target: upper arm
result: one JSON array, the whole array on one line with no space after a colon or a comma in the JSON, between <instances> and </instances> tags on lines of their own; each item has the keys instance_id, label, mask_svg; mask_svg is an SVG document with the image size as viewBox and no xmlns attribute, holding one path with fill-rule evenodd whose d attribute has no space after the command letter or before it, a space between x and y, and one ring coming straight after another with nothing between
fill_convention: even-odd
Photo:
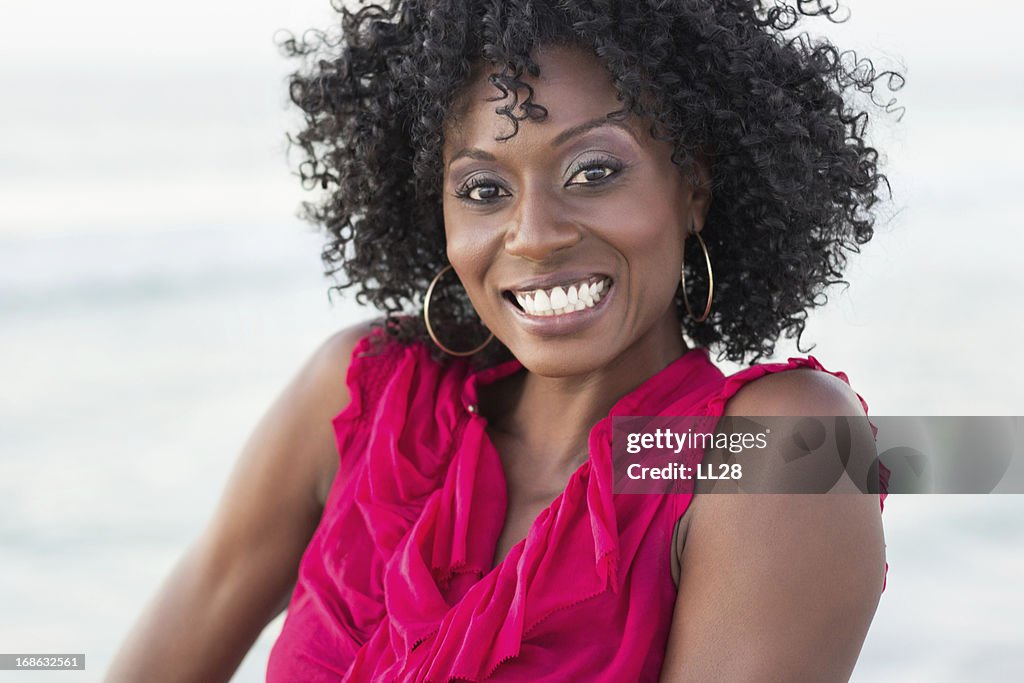
<instances>
[{"instance_id":1,"label":"upper arm","mask_svg":"<svg viewBox=\"0 0 1024 683\"><path fill-rule=\"evenodd\" d=\"M878 603L884 578L884 543L877 495L720 494L698 495L692 502L681 559L681 577L662 681L745 680L826 681L849 679ZM728 403L725 415L865 415L857 397L843 381L821 371L802 369L768 375L745 385ZM854 419L855 439L872 438L866 416L861 424Z\"/></svg>"},{"instance_id":2,"label":"upper arm","mask_svg":"<svg viewBox=\"0 0 1024 683\"><path fill-rule=\"evenodd\" d=\"M319 522L326 496L337 469L338 459L331 419L350 403L345 379L353 348L371 329L364 323L341 330L322 343L260 419L240 453L212 519L192 550L204 572L232 585L234 590L246 591L251 598L272 600L272 616L284 608L303 552Z\"/></svg>"}]
</instances>

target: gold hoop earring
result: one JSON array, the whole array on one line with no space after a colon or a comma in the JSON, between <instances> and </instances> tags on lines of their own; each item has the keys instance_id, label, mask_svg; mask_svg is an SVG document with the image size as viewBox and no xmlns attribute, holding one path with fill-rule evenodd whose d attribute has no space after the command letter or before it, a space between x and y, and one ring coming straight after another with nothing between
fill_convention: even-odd
<instances>
[{"instance_id":1,"label":"gold hoop earring","mask_svg":"<svg viewBox=\"0 0 1024 683\"><path fill-rule=\"evenodd\" d=\"M698 323L703 322L707 319L710 313L714 288L714 280L710 257L706 244L697 231L690 233L697 238L704 254L709 280L707 301L703 314L699 317L695 316L688 300L686 291L685 268L685 248L684 253L680 279L682 287L685 308L693 320Z\"/></svg>"},{"instance_id":2,"label":"gold hoop earring","mask_svg":"<svg viewBox=\"0 0 1024 683\"><path fill-rule=\"evenodd\" d=\"M493 332L482 344L469 351L455 351L450 349L439 341L434 331L429 318L430 301L435 287L439 280L448 270L452 270L453 266L449 264L440 271L433 279L427 289L424 301L424 305L423 314L428 334L436 345L445 352L451 355L461 357L473 355L485 348L494 338Z\"/></svg>"}]
</instances>

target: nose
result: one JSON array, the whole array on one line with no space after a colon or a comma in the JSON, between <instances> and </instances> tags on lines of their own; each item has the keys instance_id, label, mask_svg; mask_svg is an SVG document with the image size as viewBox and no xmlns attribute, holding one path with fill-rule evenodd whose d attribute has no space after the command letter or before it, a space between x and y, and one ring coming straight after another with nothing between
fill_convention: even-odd
<instances>
[{"instance_id":1,"label":"nose","mask_svg":"<svg viewBox=\"0 0 1024 683\"><path fill-rule=\"evenodd\" d=\"M550 258L553 253L577 244L582 238L582 234L578 226L570 219L569 214L555 199L546 195L541 189L522 193L514 216L508 230L505 241L505 249L510 255L517 256L533 261L542 262Z\"/></svg>"}]
</instances>

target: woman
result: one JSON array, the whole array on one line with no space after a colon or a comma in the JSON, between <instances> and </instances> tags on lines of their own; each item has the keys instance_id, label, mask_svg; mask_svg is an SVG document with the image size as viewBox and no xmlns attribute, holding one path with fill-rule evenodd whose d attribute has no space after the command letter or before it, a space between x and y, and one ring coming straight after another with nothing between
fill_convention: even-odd
<instances>
[{"instance_id":1,"label":"woman","mask_svg":"<svg viewBox=\"0 0 1024 683\"><path fill-rule=\"evenodd\" d=\"M345 329L326 342L266 416L245 450L211 526L177 567L107 679L227 680L263 626L289 603L288 616L269 660L268 681L562 681L847 680L884 587L886 567L878 497L867 496L613 495L610 418L627 415L842 415L854 416L854 438L872 439L865 404L840 374L827 372L813 357L758 365L726 378L710 361L709 348L736 362L769 355L781 333L800 336L808 309L824 302L823 289L840 280L846 254L870 239L879 183L875 150L865 144L866 114L849 108L846 91L871 92L878 77L868 61L852 64L829 43L781 36L803 14L830 14L825 8L732 0L661 2L482 2L439 0L344 11L343 35L285 44L291 53L314 58L292 79L291 96L307 115L296 141L307 153L302 178L331 191L309 212L333 237L323 253L330 270L386 314L386 324Z\"/></svg>"}]
</instances>

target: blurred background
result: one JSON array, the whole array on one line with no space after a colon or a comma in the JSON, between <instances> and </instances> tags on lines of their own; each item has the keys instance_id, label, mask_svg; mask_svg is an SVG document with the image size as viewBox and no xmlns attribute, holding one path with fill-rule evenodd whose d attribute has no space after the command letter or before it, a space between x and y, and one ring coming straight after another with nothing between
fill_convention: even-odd
<instances>
[{"instance_id":1,"label":"blurred background","mask_svg":"<svg viewBox=\"0 0 1024 683\"><path fill-rule=\"evenodd\" d=\"M294 216L303 196L286 155L285 133L298 125L286 102L286 76L293 66L275 49L275 31L328 26L335 16L326 0L185 0L163 5L117 1L20 3L2 0L0 14L0 650L6 652L85 652L86 672L2 672L2 681L91 681L100 679L130 625L212 512L236 455L261 414L316 346L338 328L375 314L346 299L329 300L319 260L321 237ZM1024 415L1024 369L1017 358L1024 325L1020 261L1024 243L1020 220L1024 43L1019 37L1024 5L1001 2L998 11L970 17L921 1L851 0L849 24L810 20L805 28L907 74L907 85L897 96L905 117L872 115L872 138L883 152L895 199L883 209L876 237L850 265L848 291L834 290L829 307L812 315L805 338L826 368L845 371L877 415ZM854 681L1018 681L1024 669L1024 589L1024 496L918 496L890 496L884 513L889 569L888 584L854 675ZM260 681L283 616L268 626L233 680ZM779 347L778 359L798 352L789 341Z\"/></svg>"}]
</instances>

